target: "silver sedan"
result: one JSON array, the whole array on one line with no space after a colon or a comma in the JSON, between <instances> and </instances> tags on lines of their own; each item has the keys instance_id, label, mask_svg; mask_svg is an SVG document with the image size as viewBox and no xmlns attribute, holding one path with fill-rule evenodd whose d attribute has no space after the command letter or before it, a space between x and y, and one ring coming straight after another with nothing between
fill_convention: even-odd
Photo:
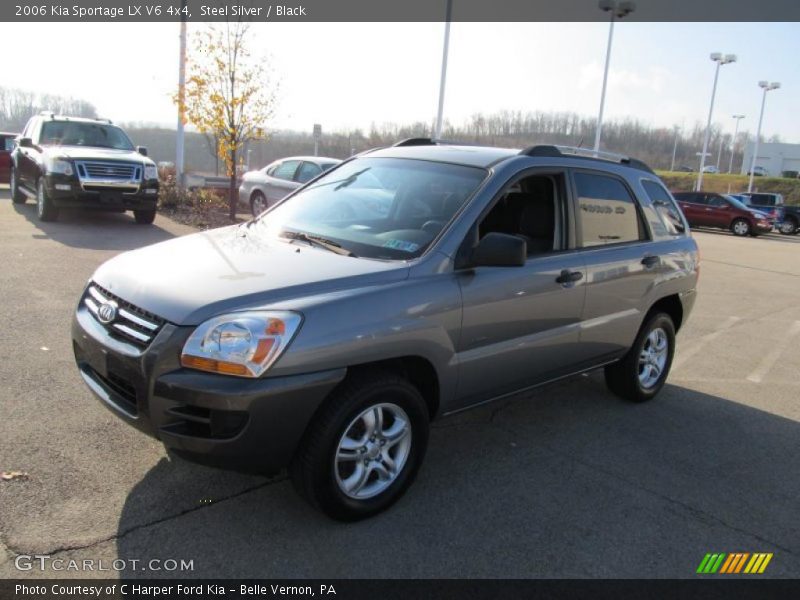
<instances>
[{"instance_id":1,"label":"silver sedan","mask_svg":"<svg viewBox=\"0 0 800 600\"><path fill-rule=\"evenodd\" d=\"M274 162L259 170L246 172L243 176L239 192L240 201L249 205L254 216L259 214L308 181L340 163L339 159L324 157L310 157L300 156L281 159Z\"/></svg>"}]
</instances>

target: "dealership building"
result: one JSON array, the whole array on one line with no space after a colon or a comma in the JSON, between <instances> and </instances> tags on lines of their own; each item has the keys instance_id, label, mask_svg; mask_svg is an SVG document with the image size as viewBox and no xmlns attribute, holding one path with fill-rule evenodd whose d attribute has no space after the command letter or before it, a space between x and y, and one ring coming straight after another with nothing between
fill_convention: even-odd
<instances>
[{"instance_id":1,"label":"dealership building","mask_svg":"<svg viewBox=\"0 0 800 600\"><path fill-rule=\"evenodd\" d=\"M755 165L764 167L769 175L780 177L784 171L800 171L800 144L776 143L759 143L758 154ZM748 142L745 147L744 152L744 158L741 171L742 174L749 172L753 154L754 142Z\"/></svg>"}]
</instances>

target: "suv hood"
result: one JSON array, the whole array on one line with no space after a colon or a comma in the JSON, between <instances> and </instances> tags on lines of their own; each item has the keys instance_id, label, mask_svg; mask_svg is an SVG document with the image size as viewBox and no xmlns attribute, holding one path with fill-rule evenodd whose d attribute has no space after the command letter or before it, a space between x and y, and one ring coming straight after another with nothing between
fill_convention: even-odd
<instances>
[{"instance_id":1,"label":"suv hood","mask_svg":"<svg viewBox=\"0 0 800 600\"><path fill-rule=\"evenodd\" d=\"M409 270L405 263L380 261L343 256L299 242L284 241L249 232L245 226L238 225L182 237L121 254L103 264L94 274L93 280L122 299L178 325L196 325L214 315L332 291L398 281L406 278Z\"/></svg>"},{"instance_id":2,"label":"suv hood","mask_svg":"<svg viewBox=\"0 0 800 600\"><path fill-rule=\"evenodd\" d=\"M135 162L142 162L153 163L151 159L140 154L134 150L124 150L86 146L49 145L47 146L42 146L43 153L53 157L62 157L71 159L108 160L129 160Z\"/></svg>"}]
</instances>

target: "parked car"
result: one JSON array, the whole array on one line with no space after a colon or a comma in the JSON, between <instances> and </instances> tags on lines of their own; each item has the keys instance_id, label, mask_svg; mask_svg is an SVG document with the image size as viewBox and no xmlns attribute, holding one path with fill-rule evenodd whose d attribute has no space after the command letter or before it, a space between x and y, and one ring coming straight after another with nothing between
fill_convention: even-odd
<instances>
[{"instance_id":1,"label":"parked car","mask_svg":"<svg viewBox=\"0 0 800 600\"><path fill-rule=\"evenodd\" d=\"M703 173L710 174L718 174L719 172L719 168L714 165L707 165L703 167Z\"/></svg>"},{"instance_id":2,"label":"parked car","mask_svg":"<svg viewBox=\"0 0 800 600\"><path fill-rule=\"evenodd\" d=\"M762 166L761 166L756 165L752 170L747 172L748 177L752 172L753 176L769 176L769 174L766 168Z\"/></svg>"},{"instance_id":3,"label":"parked car","mask_svg":"<svg viewBox=\"0 0 800 600\"><path fill-rule=\"evenodd\" d=\"M778 230L785 235L795 235L800 229L800 207L795 205L786 205L782 195L777 193L771 193L758 192L754 193L744 193L738 194L750 208L766 213L775 219Z\"/></svg>"},{"instance_id":4,"label":"parked car","mask_svg":"<svg viewBox=\"0 0 800 600\"><path fill-rule=\"evenodd\" d=\"M772 231L774 223L764 213L751 209L732 196L714 193L702 192L674 192L674 197L679 203L683 213L691 226L700 226L717 228L729 230L736 236L755 236Z\"/></svg>"},{"instance_id":5,"label":"parked car","mask_svg":"<svg viewBox=\"0 0 800 600\"><path fill-rule=\"evenodd\" d=\"M133 211L137 224L151 224L155 218L159 187L157 168L144 147L135 147L125 132L108 120L79 118L43 113L29 120L12 154L10 184L13 203L23 204L30 197L36 201L38 218L42 221L56 221L61 208L72 207L118 212Z\"/></svg>"},{"instance_id":6,"label":"parked car","mask_svg":"<svg viewBox=\"0 0 800 600\"><path fill-rule=\"evenodd\" d=\"M688 166L682 165L683 166L676 167L675 171L680 172L694 172L694 168Z\"/></svg>"},{"instance_id":7,"label":"parked car","mask_svg":"<svg viewBox=\"0 0 800 600\"><path fill-rule=\"evenodd\" d=\"M395 502L414 480L427 448L430 421L549 381L603 367L610 390L635 403L652 399L665 383L675 349L675 332L686 322L695 301L698 266L697 247L672 196L645 163L626 158L602 159L572 154L586 151L538 145L522 151L438 143L428 139L412 139L349 159L247 223L190 235L118 255L96 270L80 299L71 330L78 371L94 395L119 418L163 442L174 453L205 464L269 472L288 466L295 488L314 505L336 519L353 520L373 515ZM380 184L378 206L391 197L388 209L346 218L334 209L364 177Z\"/></svg>"},{"instance_id":8,"label":"parked car","mask_svg":"<svg viewBox=\"0 0 800 600\"><path fill-rule=\"evenodd\" d=\"M256 216L302 185L341 162L339 159L323 157L300 157L285 158L274 162L259 170L247 172L243 175L239 193L240 202L248 204L251 208L252 214Z\"/></svg>"},{"instance_id":9,"label":"parked car","mask_svg":"<svg viewBox=\"0 0 800 600\"><path fill-rule=\"evenodd\" d=\"M19 134L4 132L0 132L0 184L7 184L10 180L11 154L15 144L15 139Z\"/></svg>"}]
</instances>

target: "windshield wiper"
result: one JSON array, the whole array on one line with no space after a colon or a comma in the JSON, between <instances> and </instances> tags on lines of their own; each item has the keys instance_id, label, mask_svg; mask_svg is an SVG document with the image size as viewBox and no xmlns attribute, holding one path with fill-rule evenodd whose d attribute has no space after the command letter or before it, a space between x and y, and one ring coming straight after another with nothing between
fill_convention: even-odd
<instances>
[{"instance_id":1,"label":"windshield wiper","mask_svg":"<svg viewBox=\"0 0 800 600\"><path fill-rule=\"evenodd\" d=\"M352 257L357 257L354 253L344 248L336 242L320 236L312 235L303 232L283 230L280 234L280 236L288 239L304 241L310 244L330 251L342 255Z\"/></svg>"},{"instance_id":2,"label":"windshield wiper","mask_svg":"<svg viewBox=\"0 0 800 600\"><path fill-rule=\"evenodd\" d=\"M367 167L367 168L352 174L343 180L334 189L334 191L338 191L340 189L348 186L355 182L360 175L369 170L372 167Z\"/></svg>"}]
</instances>

